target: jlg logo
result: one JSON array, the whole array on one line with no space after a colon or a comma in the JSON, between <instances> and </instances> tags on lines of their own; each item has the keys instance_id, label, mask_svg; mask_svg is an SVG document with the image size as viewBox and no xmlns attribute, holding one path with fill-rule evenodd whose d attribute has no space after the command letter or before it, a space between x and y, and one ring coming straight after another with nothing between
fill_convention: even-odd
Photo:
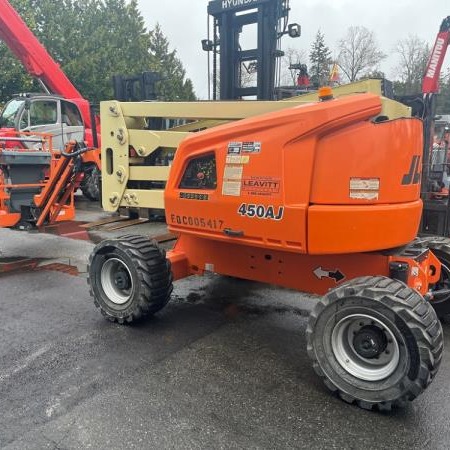
<instances>
[{"instance_id":1,"label":"jlg logo","mask_svg":"<svg viewBox=\"0 0 450 450\"><path fill-rule=\"evenodd\" d=\"M412 157L412 159L410 167L409 172L403 176L401 185L404 185L419 184L421 175L419 171L420 156L416 155Z\"/></svg>"}]
</instances>

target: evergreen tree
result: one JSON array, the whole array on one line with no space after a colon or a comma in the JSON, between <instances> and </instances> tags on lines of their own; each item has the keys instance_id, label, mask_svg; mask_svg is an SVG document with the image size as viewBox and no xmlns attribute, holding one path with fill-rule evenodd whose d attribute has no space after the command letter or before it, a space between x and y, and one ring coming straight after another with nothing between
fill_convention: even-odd
<instances>
[{"instance_id":1,"label":"evergreen tree","mask_svg":"<svg viewBox=\"0 0 450 450\"><path fill-rule=\"evenodd\" d=\"M177 55L176 50L170 50L169 41L164 35L159 24L156 24L155 29L150 32L150 41L151 69L161 74L162 78L161 82L157 85L157 93L158 97L167 101L191 100L195 100L192 83L190 79L185 79L185 71L181 62Z\"/></svg>"},{"instance_id":2,"label":"evergreen tree","mask_svg":"<svg viewBox=\"0 0 450 450\"><path fill-rule=\"evenodd\" d=\"M164 99L164 95L168 94L168 99L178 99L189 100L195 98L191 83L186 83L184 67L173 51L169 53L169 44L159 28L153 32L148 32L136 0L10 0L13 5L32 31L81 93L93 103L112 98L113 92L111 79L113 75L136 75L144 71L153 70L159 72L166 70L166 79L163 84L167 87L160 97ZM33 85L31 78L26 74L19 61L11 54L4 44L0 43L0 61L2 65L2 73L0 77L0 103L5 102L14 93L38 89L38 84ZM167 56L161 51L156 61L153 49L155 35L166 41ZM174 93L170 91L170 84L179 88ZM171 62L167 71L167 59Z\"/></svg>"},{"instance_id":3,"label":"evergreen tree","mask_svg":"<svg viewBox=\"0 0 450 450\"><path fill-rule=\"evenodd\" d=\"M329 83L328 82L330 71L330 66L332 62L331 53L325 42L324 34L318 29L315 40L312 44L309 56L310 62L310 67L309 71L311 78L311 85L318 87Z\"/></svg>"}]
</instances>

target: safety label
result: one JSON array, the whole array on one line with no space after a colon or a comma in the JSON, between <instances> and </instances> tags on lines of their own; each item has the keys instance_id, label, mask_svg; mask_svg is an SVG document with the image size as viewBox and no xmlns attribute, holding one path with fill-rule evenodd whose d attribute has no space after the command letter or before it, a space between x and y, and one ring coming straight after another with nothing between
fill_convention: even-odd
<instances>
[{"instance_id":1,"label":"safety label","mask_svg":"<svg viewBox=\"0 0 450 450\"><path fill-rule=\"evenodd\" d=\"M350 194L350 199L367 200L378 200L379 196L378 192L358 191L351 191Z\"/></svg>"},{"instance_id":2,"label":"safety label","mask_svg":"<svg viewBox=\"0 0 450 450\"><path fill-rule=\"evenodd\" d=\"M228 145L228 152L226 152L230 155L239 155L241 154L242 146L242 142L230 142Z\"/></svg>"},{"instance_id":3,"label":"safety label","mask_svg":"<svg viewBox=\"0 0 450 450\"><path fill-rule=\"evenodd\" d=\"M241 182L239 181L229 181L225 180L223 181L222 190L222 195L233 196L240 196L241 192Z\"/></svg>"},{"instance_id":4,"label":"safety label","mask_svg":"<svg viewBox=\"0 0 450 450\"><path fill-rule=\"evenodd\" d=\"M349 195L351 199L362 200L378 200L379 196L380 182L380 178L350 178L350 191Z\"/></svg>"},{"instance_id":5,"label":"safety label","mask_svg":"<svg viewBox=\"0 0 450 450\"><path fill-rule=\"evenodd\" d=\"M345 274L344 274L338 269L337 268L333 270L327 269L325 269L321 266L316 268L313 271L314 275L320 280L324 279L322 278L327 278L332 279L337 283L345 279Z\"/></svg>"},{"instance_id":6,"label":"safety label","mask_svg":"<svg viewBox=\"0 0 450 450\"><path fill-rule=\"evenodd\" d=\"M227 180L241 180L242 178L243 170L243 166L241 165L225 165L224 173L224 177L223 178Z\"/></svg>"},{"instance_id":7,"label":"safety label","mask_svg":"<svg viewBox=\"0 0 450 450\"><path fill-rule=\"evenodd\" d=\"M241 183L243 175L243 165L241 164L238 165L234 164L226 164L224 169L222 189L222 195L233 196L240 196L241 192Z\"/></svg>"},{"instance_id":8,"label":"safety label","mask_svg":"<svg viewBox=\"0 0 450 450\"><path fill-rule=\"evenodd\" d=\"M373 190L378 191L380 187L380 179L378 178L351 178L350 181L350 190Z\"/></svg>"},{"instance_id":9,"label":"safety label","mask_svg":"<svg viewBox=\"0 0 450 450\"><path fill-rule=\"evenodd\" d=\"M226 158L226 164L248 164L250 159L251 158L247 155L243 156L239 155L235 155L229 154Z\"/></svg>"},{"instance_id":10,"label":"safety label","mask_svg":"<svg viewBox=\"0 0 450 450\"><path fill-rule=\"evenodd\" d=\"M250 142L243 142L242 145L242 153L249 153L251 154L260 153L261 149L261 142L254 142L248 141Z\"/></svg>"}]
</instances>

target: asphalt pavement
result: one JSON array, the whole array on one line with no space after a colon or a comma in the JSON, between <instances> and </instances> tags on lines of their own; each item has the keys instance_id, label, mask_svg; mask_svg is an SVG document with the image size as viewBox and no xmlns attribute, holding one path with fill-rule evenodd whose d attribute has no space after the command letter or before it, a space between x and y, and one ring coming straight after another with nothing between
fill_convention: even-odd
<instances>
[{"instance_id":1,"label":"asphalt pavement","mask_svg":"<svg viewBox=\"0 0 450 450\"><path fill-rule=\"evenodd\" d=\"M306 353L305 332L308 314L315 298L285 289L214 275L177 281L172 300L165 309L152 318L132 326L122 326L105 321L90 299L85 276L85 263L94 244L55 236L0 230L0 257L25 256L46 258L44 262L56 261L78 267L79 276L44 269L0 275L0 447L8 449L126 449L130 448L169 449L399 449L450 449L450 350L446 350L439 374L424 394L405 408L386 413L368 412L347 404L330 394L315 374ZM444 325L446 345L450 349L450 326Z\"/></svg>"}]
</instances>

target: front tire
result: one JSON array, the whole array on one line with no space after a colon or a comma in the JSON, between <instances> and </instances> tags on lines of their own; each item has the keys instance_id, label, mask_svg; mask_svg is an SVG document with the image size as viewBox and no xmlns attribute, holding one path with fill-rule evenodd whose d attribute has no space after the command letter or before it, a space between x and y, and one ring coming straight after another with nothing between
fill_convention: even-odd
<instances>
[{"instance_id":1,"label":"front tire","mask_svg":"<svg viewBox=\"0 0 450 450\"><path fill-rule=\"evenodd\" d=\"M308 353L312 360L314 369L332 392L336 392L342 399L366 409L390 410L392 406L400 406L415 398L426 389L436 374L440 364L443 350L443 337L441 325L433 309L419 293L399 281L380 276L357 278L332 290L320 300L311 314L307 330Z\"/></svg>"},{"instance_id":2,"label":"front tire","mask_svg":"<svg viewBox=\"0 0 450 450\"><path fill-rule=\"evenodd\" d=\"M94 303L106 318L114 322L125 323L130 323L142 317L156 313L168 303L173 287L173 279L170 267L170 262L166 259L164 250L159 247L155 241L149 241L146 237L129 235L116 239L106 240L97 245L90 257L88 269L88 283L90 287L90 294L94 299Z\"/></svg>"}]
</instances>

